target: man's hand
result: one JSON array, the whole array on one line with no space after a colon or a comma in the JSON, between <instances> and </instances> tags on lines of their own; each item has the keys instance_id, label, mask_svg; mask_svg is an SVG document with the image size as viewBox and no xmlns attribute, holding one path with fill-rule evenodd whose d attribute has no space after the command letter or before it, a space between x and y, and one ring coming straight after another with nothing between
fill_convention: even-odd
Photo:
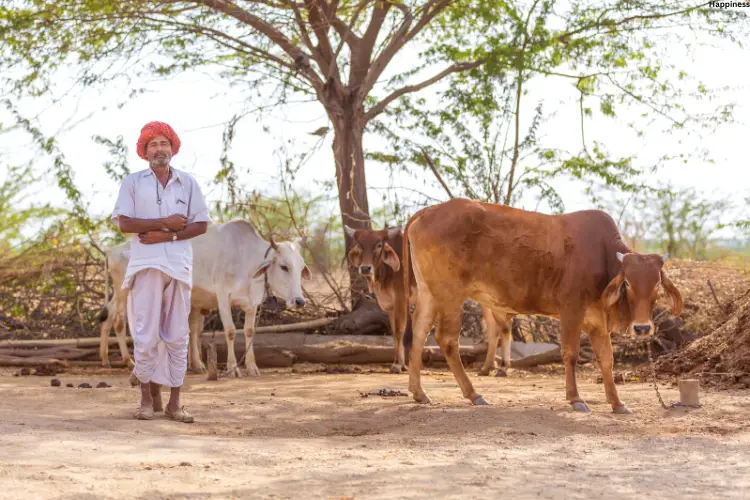
<instances>
[{"instance_id":1,"label":"man's hand","mask_svg":"<svg viewBox=\"0 0 750 500\"><path fill-rule=\"evenodd\" d=\"M178 214L173 214L164 219L164 222L169 231L175 232L180 231L184 228L187 221L186 215Z\"/></svg>"},{"instance_id":2,"label":"man's hand","mask_svg":"<svg viewBox=\"0 0 750 500\"><path fill-rule=\"evenodd\" d=\"M142 244L151 244L167 242L172 240L172 233L164 231L151 231L147 232L138 234L139 239Z\"/></svg>"}]
</instances>

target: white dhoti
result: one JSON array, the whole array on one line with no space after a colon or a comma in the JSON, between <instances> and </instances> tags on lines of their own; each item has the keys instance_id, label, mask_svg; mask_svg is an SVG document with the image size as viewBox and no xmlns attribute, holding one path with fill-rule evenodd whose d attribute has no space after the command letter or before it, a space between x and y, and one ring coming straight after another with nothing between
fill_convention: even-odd
<instances>
[{"instance_id":1,"label":"white dhoti","mask_svg":"<svg viewBox=\"0 0 750 500\"><path fill-rule=\"evenodd\" d=\"M132 278L131 287L127 303L128 320L134 341L134 350L135 366L133 373L143 383L152 382L170 387L180 387L183 383L187 368L189 338L190 286L186 283L173 278L156 269L144 269L136 273Z\"/></svg>"}]
</instances>

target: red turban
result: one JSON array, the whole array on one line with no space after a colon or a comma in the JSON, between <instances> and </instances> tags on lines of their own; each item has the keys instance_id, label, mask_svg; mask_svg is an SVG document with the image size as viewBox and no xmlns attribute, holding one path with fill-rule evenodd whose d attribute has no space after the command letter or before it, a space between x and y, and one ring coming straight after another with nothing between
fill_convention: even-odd
<instances>
[{"instance_id":1,"label":"red turban","mask_svg":"<svg viewBox=\"0 0 750 500\"><path fill-rule=\"evenodd\" d=\"M172 149L172 154L175 155L179 152L181 141L171 126L163 122L153 121L143 127L137 143L137 153L142 159L146 160L146 148L149 141L155 137L160 135L164 136L170 141Z\"/></svg>"}]
</instances>

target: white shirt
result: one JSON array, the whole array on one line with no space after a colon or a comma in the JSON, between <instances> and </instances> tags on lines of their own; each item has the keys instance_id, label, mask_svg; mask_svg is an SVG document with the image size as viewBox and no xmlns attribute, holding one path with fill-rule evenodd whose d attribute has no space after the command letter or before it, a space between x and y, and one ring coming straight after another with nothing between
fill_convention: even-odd
<instances>
[{"instance_id":1,"label":"white shirt","mask_svg":"<svg viewBox=\"0 0 750 500\"><path fill-rule=\"evenodd\" d=\"M165 218L170 215L181 214L187 217L186 225L196 222L211 222L206 204L197 181L189 174L170 167L172 171L172 176L164 188L150 168L127 175L123 180L111 219L112 223L119 226L119 215L139 219L152 219ZM140 270L151 268L158 269L173 278L182 281L192 288L192 273L193 259L192 244L190 240L171 241L162 243L148 244L141 243L136 233L131 238L129 261L122 287L129 290L132 277ZM160 197L161 204L157 203Z\"/></svg>"}]
</instances>

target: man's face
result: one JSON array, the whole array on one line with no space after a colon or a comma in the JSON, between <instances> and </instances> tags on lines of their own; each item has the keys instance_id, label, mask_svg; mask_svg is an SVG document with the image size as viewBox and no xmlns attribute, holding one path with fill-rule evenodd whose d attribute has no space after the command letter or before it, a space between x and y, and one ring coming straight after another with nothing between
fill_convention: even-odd
<instances>
[{"instance_id":1,"label":"man's face","mask_svg":"<svg viewBox=\"0 0 750 500\"><path fill-rule=\"evenodd\" d=\"M151 167L164 167L168 165L172 157L172 149L170 141L163 135L153 137L147 144L146 149L146 156Z\"/></svg>"}]
</instances>

